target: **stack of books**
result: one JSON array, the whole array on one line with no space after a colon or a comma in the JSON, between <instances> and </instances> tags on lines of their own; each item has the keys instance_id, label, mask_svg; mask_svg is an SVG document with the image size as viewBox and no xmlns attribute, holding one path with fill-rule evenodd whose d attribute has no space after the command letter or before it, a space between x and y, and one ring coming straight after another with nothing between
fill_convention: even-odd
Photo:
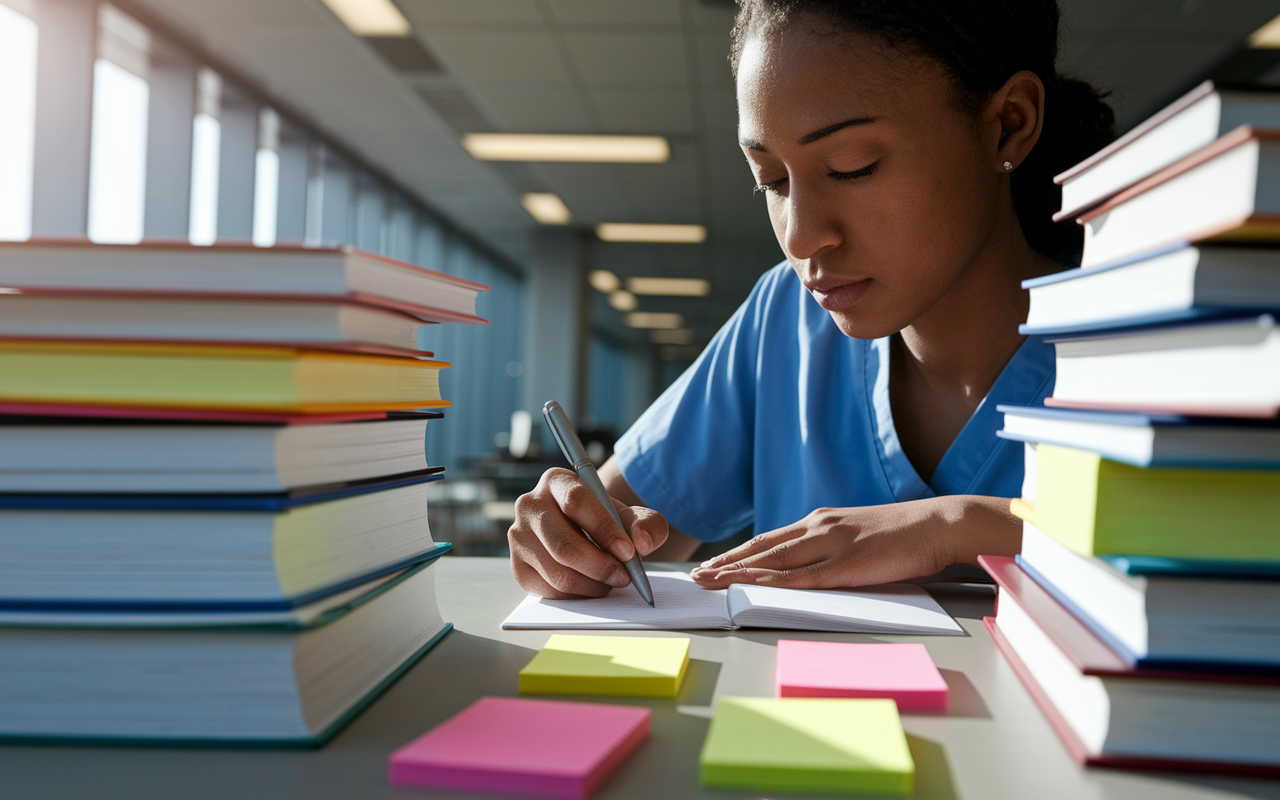
<instances>
[{"instance_id":1,"label":"stack of books","mask_svg":"<svg viewBox=\"0 0 1280 800\"><path fill-rule=\"evenodd\" d=\"M433 564L450 546L433 542L427 523L427 485L443 474L425 461L425 429L440 414L439 370L450 366L420 348L421 328L439 322L484 323L474 312L481 285L352 249L93 245L50 241L0 246L0 447L0 738L285 743L323 743L449 630L436 605Z\"/></svg>"},{"instance_id":2,"label":"stack of books","mask_svg":"<svg viewBox=\"0 0 1280 800\"><path fill-rule=\"evenodd\" d=\"M1063 176L1063 217L1077 217L1086 228L1082 268L1026 282L1032 304L1023 333L1043 336L1056 347L1057 378L1053 396L1036 408L1004 406L1004 438L1026 442L1026 480L1012 511L1025 521L1021 554L1015 559L982 558L1001 588L996 617L986 621L992 636L1077 760L1088 765L1280 773L1280 352L1280 105L1276 93L1228 91L1207 83Z\"/></svg>"}]
</instances>

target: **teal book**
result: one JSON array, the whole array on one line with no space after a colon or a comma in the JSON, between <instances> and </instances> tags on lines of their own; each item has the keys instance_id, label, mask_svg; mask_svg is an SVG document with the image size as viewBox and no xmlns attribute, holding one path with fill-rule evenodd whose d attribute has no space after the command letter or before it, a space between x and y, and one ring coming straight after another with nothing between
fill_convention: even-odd
<instances>
[{"instance_id":1,"label":"teal book","mask_svg":"<svg viewBox=\"0 0 1280 800\"><path fill-rule=\"evenodd\" d=\"M169 625L154 619L92 627L0 627L0 739L216 746L318 746L332 737L437 643L452 626L441 619L435 591L436 560L377 581L357 598L309 618L257 625Z\"/></svg>"}]
</instances>

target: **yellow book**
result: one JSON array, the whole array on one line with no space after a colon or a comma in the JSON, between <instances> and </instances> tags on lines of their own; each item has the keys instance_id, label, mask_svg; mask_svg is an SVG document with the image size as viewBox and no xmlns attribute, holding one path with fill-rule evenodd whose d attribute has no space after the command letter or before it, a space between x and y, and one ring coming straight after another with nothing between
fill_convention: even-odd
<instances>
[{"instance_id":1,"label":"yellow book","mask_svg":"<svg viewBox=\"0 0 1280 800\"><path fill-rule=\"evenodd\" d=\"M0 401L16 402L224 409L306 413L407 409L449 406L439 395L439 370L450 366L447 362L307 350L288 347L0 341Z\"/></svg>"},{"instance_id":2,"label":"yellow book","mask_svg":"<svg viewBox=\"0 0 1280 800\"><path fill-rule=\"evenodd\" d=\"M688 668L690 638L597 636L555 634L544 647L519 673L520 693L634 696L676 698Z\"/></svg>"},{"instance_id":3,"label":"yellow book","mask_svg":"<svg viewBox=\"0 0 1280 800\"><path fill-rule=\"evenodd\" d=\"M1280 470L1141 468L1104 459L1097 453L1041 443L1037 448L1036 500L1034 506L1014 500L1012 511L1072 550L1085 555L1114 554L1175 558L1252 561L1280 560Z\"/></svg>"}]
</instances>

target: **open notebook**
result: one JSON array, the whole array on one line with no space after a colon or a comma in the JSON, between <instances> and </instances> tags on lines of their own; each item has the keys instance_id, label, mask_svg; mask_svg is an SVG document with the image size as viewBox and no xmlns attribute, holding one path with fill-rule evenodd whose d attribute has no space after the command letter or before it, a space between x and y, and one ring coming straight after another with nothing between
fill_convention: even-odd
<instances>
[{"instance_id":1,"label":"open notebook","mask_svg":"<svg viewBox=\"0 0 1280 800\"><path fill-rule=\"evenodd\" d=\"M631 587L610 592L605 598L577 600L549 600L530 594L501 625L505 629L645 629L652 630L765 628L866 633L961 635L965 633L928 593L916 585L896 584L849 590L799 590L736 584L724 590L704 590L683 572L655 572L648 574L656 605L651 609Z\"/></svg>"}]
</instances>

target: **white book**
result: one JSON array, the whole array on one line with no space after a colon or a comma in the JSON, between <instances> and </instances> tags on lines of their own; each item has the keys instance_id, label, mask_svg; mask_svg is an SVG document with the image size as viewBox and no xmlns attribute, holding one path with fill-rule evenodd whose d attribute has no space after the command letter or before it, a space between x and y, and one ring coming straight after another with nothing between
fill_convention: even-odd
<instances>
[{"instance_id":1,"label":"white book","mask_svg":"<svg viewBox=\"0 0 1280 800\"><path fill-rule=\"evenodd\" d=\"M38 339L88 339L215 343L294 344L355 350L370 345L407 351L398 355L422 355L418 333L427 323L408 314L361 303L341 301L222 297L44 293L15 290L11 293L0 292L0 337Z\"/></svg>"},{"instance_id":2,"label":"white book","mask_svg":"<svg viewBox=\"0 0 1280 800\"><path fill-rule=\"evenodd\" d=\"M291 425L156 424L64 418L57 420L0 422L0 493L116 493L159 494L272 493L304 487L372 479L428 469L424 446L427 418Z\"/></svg>"},{"instance_id":3,"label":"white book","mask_svg":"<svg viewBox=\"0 0 1280 800\"><path fill-rule=\"evenodd\" d=\"M1222 90L1210 81L1205 81L1190 92L1094 155L1056 177L1054 181L1062 185L1062 209L1054 219L1068 218L1101 202L1213 141L1224 133L1244 124L1265 127L1280 127L1280 94L1272 92Z\"/></svg>"},{"instance_id":4,"label":"white book","mask_svg":"<svg viewBox=\"0 0 1280 800\"><path fill-rule=\"evenodd\" d=\"M964 635L963 628L921 587L908 584L894 584L853 589L803 590L735 584L724 590L704 590L684 572L653 572L648 575L656 605L650 608L632 587L615 590L601 599L551 600L530 594L502 624L502 629L569 630L672 630L768 628L858 633Z\"/></svg>"},{"instance_id":5,"label":"white book","mask_svg":"<svg viewBox=\"0 0 1280 800\"><path fill-rule=\"evenodd\" d=\"M485 323L475 315L476 298L487 286L350 247L320 247L280 246L265 248L236 244L216 244L207 248L174 242L148 242L138 245L111 245L61 240L37 240L19 243L0 243L0 286L24 289L151 293L158 295L187 294L252 295L285 298L344 298L399 310L428 321Z\"/></svg>"}]
</instances>

